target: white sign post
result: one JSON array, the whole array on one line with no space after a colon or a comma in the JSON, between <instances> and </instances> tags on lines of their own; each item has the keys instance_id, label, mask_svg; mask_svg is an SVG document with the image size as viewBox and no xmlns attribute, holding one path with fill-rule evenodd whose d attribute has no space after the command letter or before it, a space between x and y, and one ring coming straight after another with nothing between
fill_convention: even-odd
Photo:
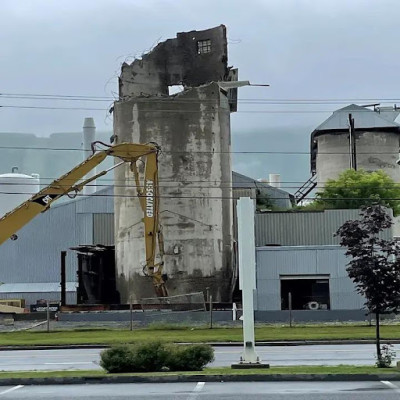
<instances>
[{"instance_id":1,"label":"white sign post","mask_svg":"<svg viewBox=\"0 0 400 400\"><path fill-rule=\"evenodd\" d=\"M255 251L254 216L255 212L254 205L254 201L248 197L242 197L237 202L238 234L239 266L239 287L242 292L242 305L243 313L242 317L243 323L243 334L244 348L239 364L233 364L232 368L270 367L268 364L261 364L260 360L255 350L254 317L254 292L256 288Z\"/></svg>"}]
</instances>

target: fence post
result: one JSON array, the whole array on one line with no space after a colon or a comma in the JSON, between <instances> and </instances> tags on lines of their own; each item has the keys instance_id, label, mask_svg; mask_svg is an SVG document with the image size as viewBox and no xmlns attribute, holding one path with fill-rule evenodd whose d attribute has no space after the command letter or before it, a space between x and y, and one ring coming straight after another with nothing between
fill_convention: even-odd
<instances>
[{"instance_id":1,"label":"fence post","mask_svg":"<svg viewBox=\"0 0 400 400\"><path fill-rule=\"evenodd\" d=\"M288 294L288 298L289 314L289 325L291 329L292 326L292 296L290 291Z\"/></svg>"},{"instance_id":2,"label":"fence post","mask_svg":"<svg viewBox=\"0 0 400 400\"><path fill-rule=\"evenodd\" d=\"M210 329L214 328L213 327L213 309L212 296L210 293L209 300L209 304L210 320Z\"/></svg>"},{"instance_id":3,"label":"fence post","mask_svg":"<svg viewBox=\"0 0 400 400\"><path fill-rule=\"evenodd\" d=\"M67 252L65 251L61 251L61 306L65 306L66 304L66 258Z\"/></svg>"},{"instance_id":4,"label":"fence post","mask_svg":"<svg viewBox=\"0 0 400 400\"><path fill-rule=\"evenodd\" d=\"M46 315L47 313L47 332L50 332L50 313L49 304L49 300L46 300L47 310Z\"/></svg>"},{"instance_id":5,"label":"fence post","mask_svg":"<svg viewBox=\"0 0 400 400\"><path fill-rule=\"evenodd\" d=\"M130 295L130 331L134 330L133 329L133 308L132 299L132 295Z\"/></svg>"}]
</instances>

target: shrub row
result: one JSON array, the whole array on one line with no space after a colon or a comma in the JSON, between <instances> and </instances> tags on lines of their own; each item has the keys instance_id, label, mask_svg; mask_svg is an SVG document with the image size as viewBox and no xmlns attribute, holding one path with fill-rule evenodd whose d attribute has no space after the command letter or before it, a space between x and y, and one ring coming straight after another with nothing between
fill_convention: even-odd
<instances>
[{"instance_id":1,"label":"shrub row","mask_svg":"<svg viewBox=\"0 0 400 400\"><path fill-rule=\"evenodd\" d=\"M202 344L197 345L187 345L167 344L159 342L147 342L130 345L120 345L112 347L102 352L100 366L110 373L139 372L174 371L194 371L201 370L210 362L214 360L214 351L211 346Z\"/></svg>"}]
</instances>

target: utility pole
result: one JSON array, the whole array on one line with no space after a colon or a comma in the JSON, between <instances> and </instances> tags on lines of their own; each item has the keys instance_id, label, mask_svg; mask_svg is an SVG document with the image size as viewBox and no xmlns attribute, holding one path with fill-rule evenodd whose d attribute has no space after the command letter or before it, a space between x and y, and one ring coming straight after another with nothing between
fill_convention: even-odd
<instances>
[{"instance_id":1,"label":"utility pole","mask_svg":"<svg viewBox=\"0 0 400 400\"><path fill-rule=\"evenodd\" d=\"M256 271L255 248L254 217L255 211L254 200L246 197L241 197L237 202L238 228L239 258L239 287L242 292L242 305L243 313L242 317L243 323L243 341L244 346L242 355L238 364L232 364L232 368L269 368L268 364L261 363L260 359L255 350L254 313L254 292L256 289Z\"/></svg>"},{"instance_id":2,"label":"utility pole","mask_svg":"<svg viewBox=\"0 0 400 400\"><path fill-rule=\"evenodd\" d=\"M357 170L357 166L356 147L356 142L354 128L354 119L350 113L349 115L349 144L350 164L350 169L351 169Z\"/></svg>"}]
</instances>

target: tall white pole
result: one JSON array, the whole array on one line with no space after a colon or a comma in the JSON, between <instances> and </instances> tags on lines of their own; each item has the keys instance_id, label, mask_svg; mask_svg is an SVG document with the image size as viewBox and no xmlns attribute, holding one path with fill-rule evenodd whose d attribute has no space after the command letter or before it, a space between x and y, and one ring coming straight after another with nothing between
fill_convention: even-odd
<instances>
[{"instance_id":1,"label":"tall white pole","mask_svg":"<svg viewBox=\"0 0 400 400\"><path fill-rule=\"evenodd\" d=\"M254 217L255 213L254 200L249 198L241 197L237 202L238 234L239 266L239 287L242 292L242 303L243 313L242 317L243 323L243 336L244 348L239 364L232 365L233 368L266 367L270 366L266 364L261 364L260 359L255 350L254 315L254 293L256 289L256 274L255 243Z\"/></svg>"},{"instance_id":2,"label":"tall white pole","mask_svg":"<svg viewBox=\"0 0 400 400\"><path fill-rule=\"evenodd\" d=\"M95 135L96 129L94 119L90 117L84 119L83 130L83 160L87 159L92 153L91 147L91 143L95 141ZM83 190L83 194L88 195L96 192L95 180L88 185L84 186ZM87 179L95 175L97 170L95 168L84 177Z\"/></svg>"}]
</instances>

